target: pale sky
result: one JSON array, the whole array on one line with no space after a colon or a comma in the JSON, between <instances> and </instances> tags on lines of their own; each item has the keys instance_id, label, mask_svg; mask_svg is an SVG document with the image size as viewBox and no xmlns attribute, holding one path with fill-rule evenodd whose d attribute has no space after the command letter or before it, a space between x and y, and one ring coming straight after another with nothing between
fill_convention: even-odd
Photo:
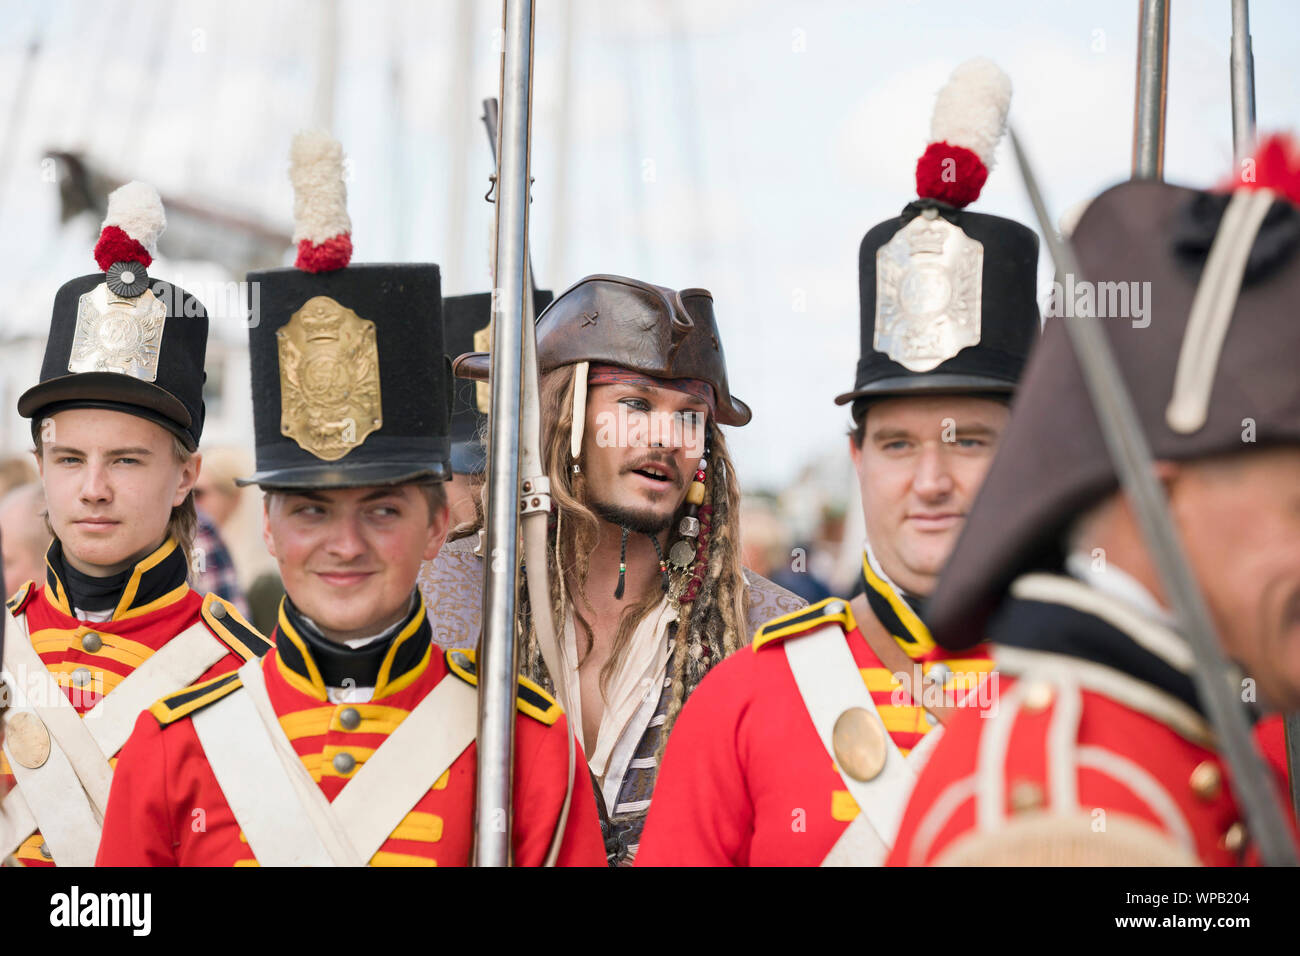
<instances>
[{"instance_id":1,"label":"pale sky","mask_svg":"<svg viewBox=\"0 0 1300 956\"><path fill-rule=\"evenodd\" d=\"M532 244L539 283L559 291L590 272L622 273L664 285L713 291L734 393L754 407L754 422L729 437L745 486L777 488L807 462L841 447L848 416L831 399L851 385L858 350L857 251L862 234L914 198L914 163L925 145L934 95L954 66L973 55L994 58L1013 79L1012 114L1056 214L1130 175L1138 6L1136 0L937 2L673 0L538 0L534 98ZM90 225L58 226L56 189L40 177L45 148L82 148L123 176L291 227L292 195L285 171L290 135L314 120L322 3L308 0L6 0L0 46L0 259L17 279L0 314L0 333L45 326L56 286L92 269ZM488 0L341 0L333 127L351 158L350 205L356 261L436 261L442 266L445 295L487 289L491 207L481 201L491 164L478 102L497 91L499 4ZM1228 64L1230 3L1185 0L1172 4L1166 178L1202 186L1224 177L1232 162ZM1260 0L1251 4L1259 122L1262 129L1295 128L1300 105L1292 58L1300 47L1300 4ZM1005 146L976 209L1033 222ZM43 47L23 97L18 88L27 45L38 34ZM0 375L36 379L0 353ZM229 318L214 334L238 342L243 331Z\"/></svg>"}]
</instances>

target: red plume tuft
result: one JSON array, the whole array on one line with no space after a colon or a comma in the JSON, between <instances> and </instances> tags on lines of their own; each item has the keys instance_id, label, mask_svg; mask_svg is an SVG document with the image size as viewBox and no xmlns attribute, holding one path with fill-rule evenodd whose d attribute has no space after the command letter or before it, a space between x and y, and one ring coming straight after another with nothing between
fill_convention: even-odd
<instances>
[{"instance_id":1,"label":"red plume tuft","mask_svg":"<svg viewBox=\"0 0 1300 956\"><path fill-rule=\"evenodd\" d=\"M349 232L328 239L319 244L312 243L310 239L299 240L297 258L295 264L297 268L313 273L335 271L344 268L349 264L353 250Z\"/></svg>"},{"instance_id":2,"label":"red plume tuft","mask_svg":"<svg viewBox=\"0 0 1300 956\"><path fill-rule=\"evenodd\" d=\"M955 146L945 142L936 142L928 145L917 165L916 172L917 191L920 197L936 199L957 207L963 207L977 199L988 177L988 168L974 151L961 146Z\"/></svg>"},{"instance_id":3,"label":"red plume tuft","mask_svg":"<svg viewBox=\"0 0 1300 956\"><path fill-rule=\"evenodd\" d=\"M137 262L147 269L152 263L152 257L142 244L128 235L124 230L117 226L111 225L103 228L93 254L95 259L101 270L107 271L115 262Z\"/></svg>"},{"instance_id":4,"label":"red plume tuft","mask_svg":"<svg viewBox=\"0 0 1300 956\"><path fill-rule=\"evenodd\" d=\"M1237 175L1222 185L1223 190L1249 190L1268 189L1296 205L1300 205L1300 145L1288 134L1278 133L1264 137L1258 143L1250 162L1244 162Z\"/></svg>"}]
</instances>

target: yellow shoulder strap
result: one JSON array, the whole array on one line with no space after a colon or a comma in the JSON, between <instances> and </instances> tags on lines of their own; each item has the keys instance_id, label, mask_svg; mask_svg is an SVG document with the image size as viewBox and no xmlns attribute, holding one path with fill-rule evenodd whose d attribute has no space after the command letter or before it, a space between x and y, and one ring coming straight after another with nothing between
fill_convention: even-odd
<instances>
[{"instance_id":1,"label":"yellow shoulder strap","mask_svg":"<svg viewBox=\"0 0 1300 956\"><path fill-rule=\"evenodd\" d=\"M149 709L150 713L164 726L189 715L242 687L242 682L237 672L233 672L192 685L157 701Z\"/></svg>"},{"instance_id":2,"label":"yellow shoulder strap","mask_svg":"<svg viewBox=\"0 0 1300 956\"><path fill-rule=\"evenodd\" d=\"M563 711L555 698L546 691L542 687L525 676L518 675L517 707L520 712L547 725L553 725ZM453 650L446 653L447 665L453 674L473 686L477 687L476 654L471 650Z\"/></svg>"},{"instance_id":3,"label":"yellow shoulder strap","mask_svg":"<svg viewBox=\"0 0 1300 956\"><path fill-rule=\"evenodd\" d=\"M204 597L201 613L202 620L215 637L246 661L264 656L271 647L270 642L250 623L242 616L233 604L212 592Z\"/></svg>"},{"instance_id":4,"label":"yellow shoulder strap","mask_svg":"<svg viewBox=\"0 0 1300 956\"><path fill-rule=\"evenodd\" d=\"M839 623L847 632L856 626L848 601L833 597L771 620L759 628L755 635L752 646L755 652L780 640L809 632L829 622Z\"/></svg>"}]
</instances>

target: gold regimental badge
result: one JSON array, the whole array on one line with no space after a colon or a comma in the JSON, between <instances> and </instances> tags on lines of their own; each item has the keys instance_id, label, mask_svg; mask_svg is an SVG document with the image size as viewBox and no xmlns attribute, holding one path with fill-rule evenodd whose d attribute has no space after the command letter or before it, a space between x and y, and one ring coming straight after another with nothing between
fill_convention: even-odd
<instances>
[{"instance_id":1,"label":"gold regimental badge","mask_svg":"<svg viewBox=\"0 0 1300 956\"><path fill-rule=\"evenodd\" d=\"M913 372L928 372L966 347L979 344L981 333L982 243L967 236L960 228L928 209L933 219L924 214L913 219L876 252L877 279L874 348Z\"/></svg>"},{"instance_id":2,"label":"gold regimental badge","mask_svg":"<svg viewBox=\"0 0 1300 956\"><path fill-rule=\"evenodd\" d=\"M281 397L281 431L307 452L326 461L336 461L364 442L368 435L382 426L379 363L374 323L361 317L328 296L316 296L307 301L277 333Z\"/></svg>"},{"instance_id":3,"label":"gold regimental badge","mask_svg":"<svg viewBox=\"0 0 1300 956\"><path fill-rule=\"evenodd\" d=\"M157 379L159 357L167 314L165 305L149 290L134 298L125 298L112 293L104 283L80 297L76 327L67 369L72 373L115 372L152 383Z\"/></svg>"}]
</instances>

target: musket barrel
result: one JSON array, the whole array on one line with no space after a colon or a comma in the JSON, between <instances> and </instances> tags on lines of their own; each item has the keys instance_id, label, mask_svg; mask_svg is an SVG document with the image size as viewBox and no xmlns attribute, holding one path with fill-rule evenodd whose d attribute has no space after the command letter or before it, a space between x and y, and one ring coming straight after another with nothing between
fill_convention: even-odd
<instances>
[{"instance_id":1,"label":"musket barrel","mask_svg":"<svg viewBox=\"0 0 1300 956\"><path fill-rule=\"evenodd\" d=\"M1139 27L1133 160L1133 179L1163 179L1163 172L1169 21L1169 0L1142 0Z\"/></svg>"},{"instance_id":2,"label":"musket barrel","mask_svg":"<svg viewBox=\"0 0 1300 956\"><path fill-rule=\"evenodd\" d=\"M497 200L494 310L491 379L490 437L483 621L485 626L479 653L479 713L476 800L475 865L505 866L510 864L513 743L517 670L515 640L519 491L519 440L522 331L526 293L533 8L532 0L505 0Z\"/></svg>"},{"instance_id":3,"label":"musket barrel","mask_svg":"<svg viewBox=\"0 0 1300 956\"><path fill-rule=\"evenodd\" d=\"M1238 164L1250 154L1255 138L1255 101L1253 53L1249 28L1248 0L1232 0L1232 29L1230 67L1232 119L1234 155Z\"/></svg>"}]
</instances>

